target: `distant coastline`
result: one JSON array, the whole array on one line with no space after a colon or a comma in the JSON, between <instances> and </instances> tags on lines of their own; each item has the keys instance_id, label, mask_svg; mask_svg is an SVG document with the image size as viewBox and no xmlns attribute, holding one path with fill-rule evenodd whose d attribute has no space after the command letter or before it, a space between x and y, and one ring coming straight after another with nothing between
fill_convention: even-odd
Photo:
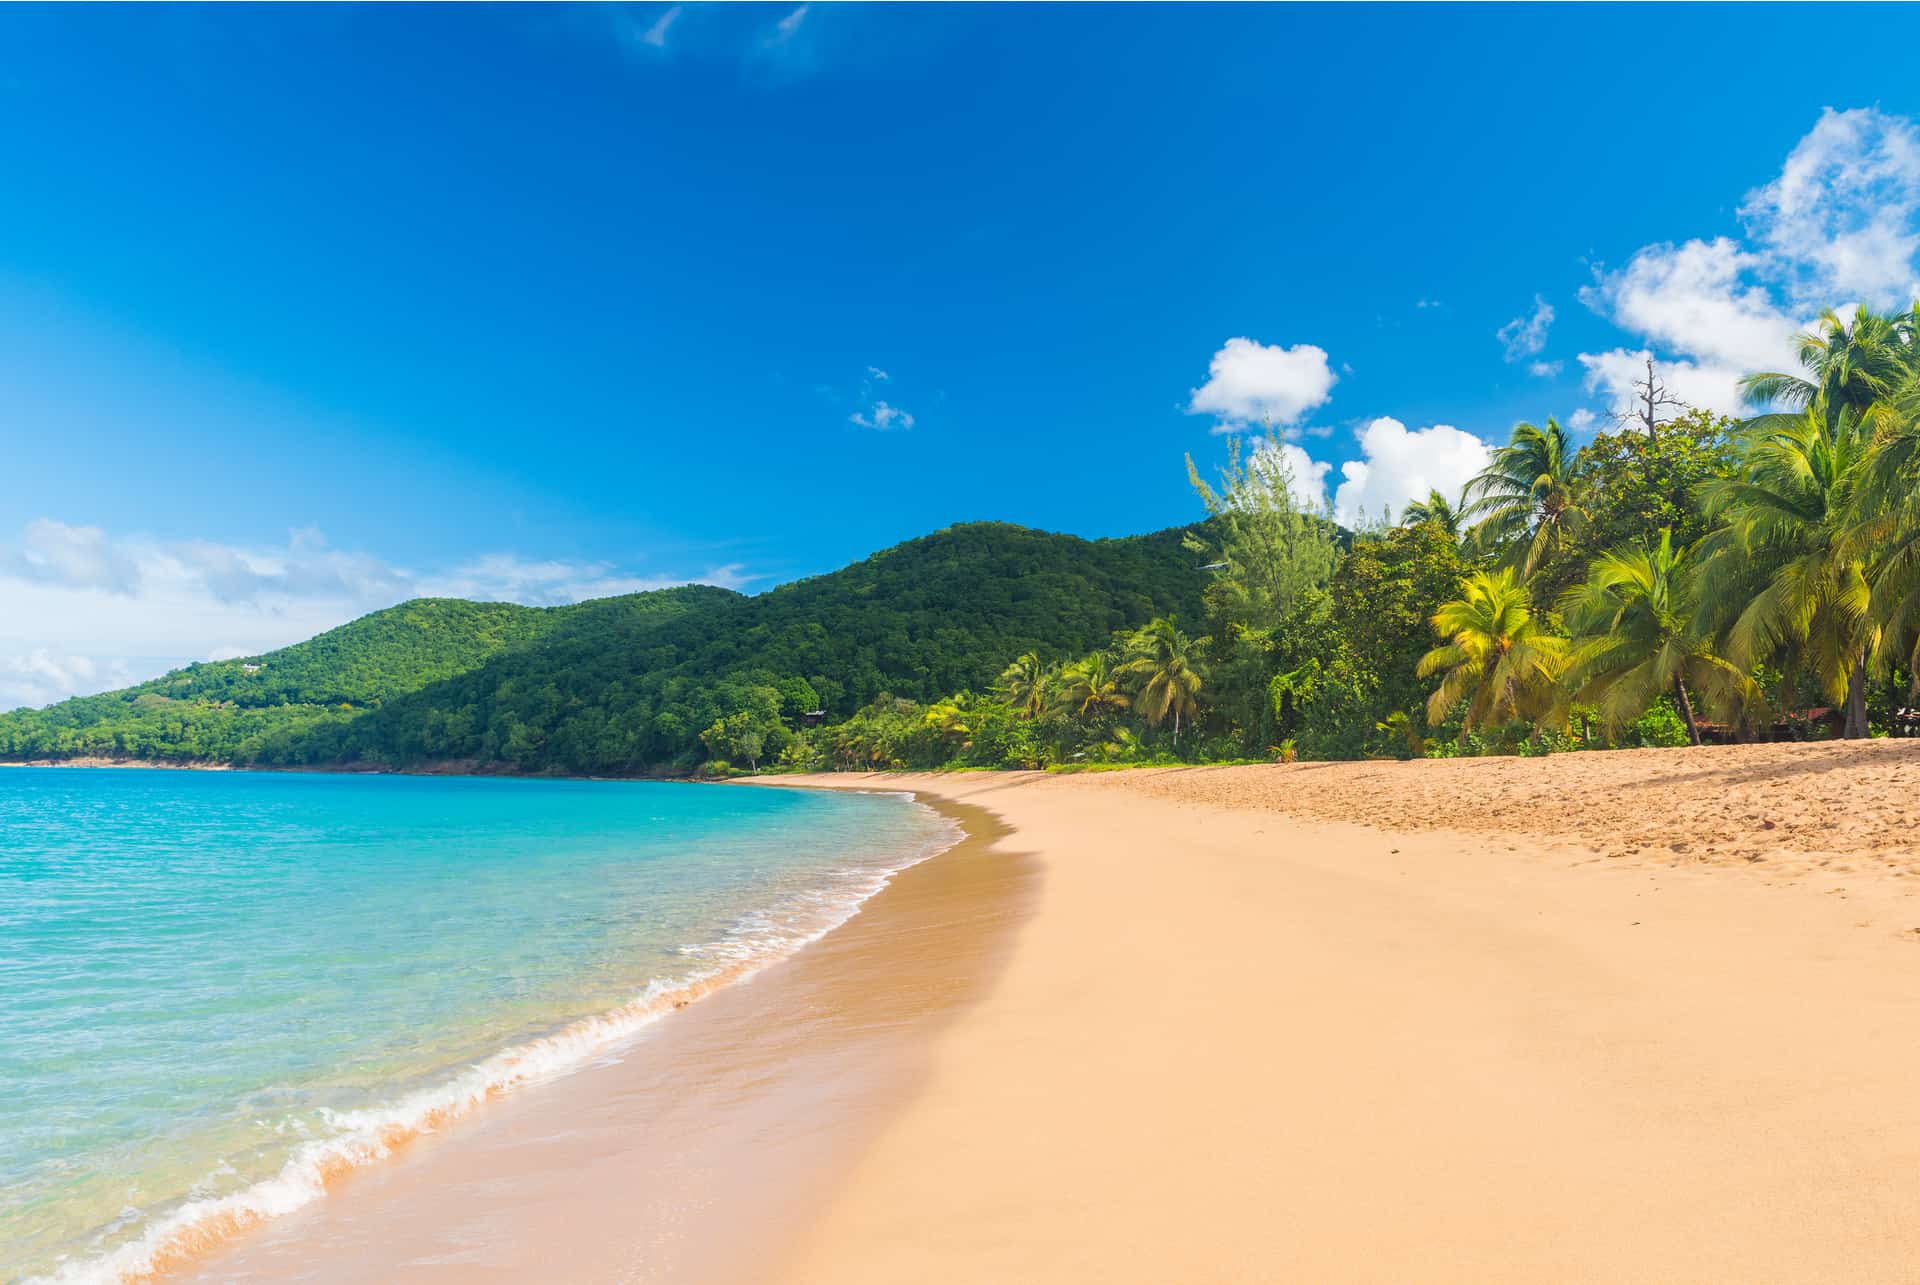
<instances>
[{"instance_id":1,"label":"distant coastline","mask_svg":"<svg viewBox=\"0 0 1920 1285\"><path fill-rule=\"evenodd\" d=\"M506 763L469 760L438 760L403 767L358 763L290 765L240 764L209 761L178 761L98 756L78 756L60 759L0 760L0 768L67 769L142 769L205 772L267 772L283 774L384 775L542 779L547 780L626 780L699 781L709 779L687 774L653 772L580 774L546 769L528 771Z\"/></svg>"},{"instance_id":2,"label":"distant coastline","mask_svg":"<svg viewBox=\"0 0 1920 1285\"><path fill-rule=\"evenodd\" d=\"M83 756L67 759L43 759L0 761L0 768L139 768L198 771L226 771L241 770L230 764L209 762L200 763L167 762L136 759L125 759L95 756Z\"/></svg>"}]
</instances>

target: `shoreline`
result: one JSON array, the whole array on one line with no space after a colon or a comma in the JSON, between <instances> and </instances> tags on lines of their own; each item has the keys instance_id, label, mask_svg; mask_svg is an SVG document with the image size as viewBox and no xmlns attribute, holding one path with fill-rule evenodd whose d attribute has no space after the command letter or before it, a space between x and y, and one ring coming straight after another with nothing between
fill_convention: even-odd
<instances>
[{"instance_id":1,"label":"shoreline","mask_svg":"<svg viewBox=\"0 0 1920 1285\"><path fill-rule=\"evenodd\" d=\"M969 1002L1021 918L1025 870L992 849L1004 830L981 810L922 800L959 828L955 842L894 872L853 914L800 949L729 982L630 1036L594 1063L516 1092L444 1131L422 1133L377 1165L340 1175L328 1184L328 1198L228 1238L164 1275L169 1280L309 1280L322 1262L321 1279L378 1279L404 1265L408 1276L467 1281L470 1267L454 1270L481 1240L490 1244L484 1275L547 1280L758 1280L811 1212L821 1175L844 1166L915 1083L926 1030ZM610 1235L583 1245L577 1234L583 1220ZM890 985L869 984L879 955L884 954ZM642 1271L622 1233L646 1241Z\"/></svg>"},{"instance_id":2,"label":"shoreline","mask_svg":"<svg viewBox=\"0 0 1920 1285\"><path fill-rule=\"evenodd\" d=\"M1906 837L1920 742L1481 760L1124 772L780 775L741 784L900 793L970 817L962 844L902 872L839 930L637 1038L618 1059L519 1094L204 1260L205 1279L476 1279L829 1282L1226 1279L1576 1281L1904 1279L1920 1248L1908 1211L1920 1200L1920 1107L1909 1100L1920 1062L1920 904ZM1457 805L1423 830L1410 823L1437 796ZM1723 830L1765 850L1705 843Z\"/></svg>"}]
</instances>

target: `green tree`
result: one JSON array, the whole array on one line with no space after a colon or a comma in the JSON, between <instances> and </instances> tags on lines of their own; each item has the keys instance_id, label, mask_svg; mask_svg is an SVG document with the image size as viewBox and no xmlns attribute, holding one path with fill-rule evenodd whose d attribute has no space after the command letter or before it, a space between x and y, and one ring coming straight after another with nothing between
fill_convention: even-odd
<instances>
[{"instance_id":1,"label":"green tree","mask_svg":"<svg viewBox=\"0 0 1920 1285\"><path fill-rule=\"evenodd\" d=\"M1378 691L1381 708L1357 711L1358 721L1369 724L1384 718L1389 711L1413 707L1424 701L1425 690L1414 671L1431 642L1430 616L1435 607L1456 592L1466 569L1458 546L1437 523L1390 530L1383 538L1357 543L1335 575L1331 588L1333 627Z\"/></svg>"},{"instance_id":2,"label":"green tree","mask_svg":"<svg viewBox=\"0 0 1920 1285\"><path fill-rule=\"evenodd\" d=\"M1428 498L1408 503L1402 515L1401 525L1407 527L1433 525L1457 541L1461 534L1461 505L1450 500L1437 489L1430 489Z\"/></svg>"},{"instance_id":3,"label":"green tree","mask_svg":"<svg viewBox=\"0 0 1920 1285\"><path fill-rule=\"evenodd\" d=\"M1508 444L1495 450L1487 467L1467 484L1461 519L1473 523L1476 541L1495 552L1504 564L1516 566L1528 577L1578 531L1585 517L1574 442L1556 419L1549 417L1543 429L1525 421L1514 426Z\"/></svg>"},{"instance_id":4,"label":"green tree","mask_svg":"<svg viewBox=\"0 0 1920 1285\"><path fill-rule=\"evenodd\" d=\"M1843 414L1861 421L1871 407L1893 396L1915 373L1920 346L1914 310L1895 315L1876 314L1862 304L1847 322L1830 309L1823 313L1814 328L1796 337L1796 352L1802 372L1764 372L1747 375L1739 382L1743 395L1755 406L1782 405L1819 414L1833 430Z\"/></svg>"},{"instance_id":5,"label":"green tree","mask_svg":"<svg viewBox=\"0 0 1920 1285\"><path fill-rule=\"evenodd\" d=\"M996 685L999 694L1026 718L1037 717L1047 707L1054 682L1054 672L1031 651L1019 656L1000 673Z\"/></svg>"},{"instance_id":6,"label":"green tree","mask_svg":"<svg viewBox=\"0 0 1920 1285\"><path fill-rule=\"evenodd\" d=\"M1156 618L1129 636L1124 672L1135 680L1134 704L1150 726L1159 727L1171 718L1176 748L1183 720L1190 723L1199 710L1199 695L1205 683L1206 667L1202 658L1208 639L1189 639L1170 618Z\"/></svg>"},{"instance_id":7,"label":"green tree","mask_svg":"<svg viewBox=\"0 0 1920 1285\"><path fill-rule=\"evenodd\" d=\"M1548 601L1584 579L1588 563L1612 550L1650 544L1663 529L1670 532L1675 548L1689 548L1710 526L1701 509L1707 485L1737 471L1740 441L1736 421L1704 411L1689 410L1662 424L1655 438L1636 426L1600 433L1579 453L1577 464L1584 515L1580 530L1540 572L1535 588L1540 601Z\"/></svg>"},{"instance_id":8,"label":"green tree","mask_svg":"<svg viewBox=\"0 0 1920 1285\"><path fill-rule=\"evenodd\" d=\"M1843 736L1865 737L1868 670L1880 634L1869 608L1874 554L1851 539L1855 492L1872 447L1871 431L1852 411L1828 418L1817 405L1797 415L1769 415L1754 421L1744 445L1740 475L1713 483L1707 494L1707 509L1725 523L1702 541L1697 556L1696 596L1721 639L1723 655L1745 671L1768 662L1802 667L1845 712Z\"/></svg>"},{"instance_id":9,"label":"green tree","mask_svg":"<svg viewBox=\"0 0 1920 1285\"><path fill-rule=\"evenodd\" d=\"M701 738L715 759L730 761L746 759L755 771L766 742L766 732L752 713L740 712L717 720L701 733Z\"/></svg>"},{"instance_id":10,"label":"green tree","mask_svg":"<svg viewBox=\"0 0 1920 1285\"><path fill-rule=\"evenodd\" d=\"M1891 398L1872 409L1876 438L1856 484L1842 554L1869 560L1873 565L1869 613L1881 636L1877 659L1882 672L1902 663L1920 688L1920 378L1913 378Z\"/></svg>"},{"instance_id":11,"label":"green tree","mask_svg":"<svg viewBox=\"0 0 1920 1285\"><path fill-rule=\"evenodd\" d=\"M1442 603L1431 619L1432 627L1447 641L1421 658L1416 671L1420 677L1443 676L1427 705L1427 722L1438 725L1461 702L1466 701L1465 726L1470 730L1521 719L1541 721L1558 705L1558 681L1566 655L1566 640L1544 630L1534 614L1527 589L1510 566L1491 572L1473 572L1460 582L1460 598Z\"/></svg>"},{"instance_id":12,"label":"green tree","mask_svg":"<svg viewBox=\"0 0 1920 1285\"><path fill-rule=\"evenodd\" d=\"M1074 718L1099 726L1127 710L1131 703L1107 652L1097 651L1067 667L1062 676L1062 699L1067 712Z\"/></svg>"},{"instance_id":13,"label":"green tree","mask_svg":"<svg viewBox=\"0 0 1920 1285\"><path fill-rule=\"evenodd\" d=\"M1566 682L1576 702L1594 705L1610 735L1615 735L1642 715L1663 692L1673 694L1693 744L1702 743L1692 693L1699 692L1712 707L1738 718L1757 701L1749 675L1713 652L1712 638L1694 604L1695 578L1686 552L1675 552L1671 532L1662 529L1657 543L1604 554L1592 564L1587 581L1569 591L1561 601L1561 615L1575 633L1567 663Z\"/></svg>"},{"instance_id":14,"label":"green tree","mask_svg":"<svg viewBox=\"0 0 1920 1285\"><path fill-rule=\"evenodd\" d=\"M1424 710L1428 686L1416 675L1417 664L1433 643L1429 616L1438 604L1455 594L1466 568L1459 544L1438 523L1423 523L1391 529L1378 538L1358 540L1338 568L1329 589L1330 609L1323 628L1287 632L1292 666L1269 689L1276 706L1275 739L1294 736L1303 755L1314 758L1357 757L1383 745L1396 751L1403 738L1380 726L1395 714Z\"/></svg>"},{"instance_id":15,"label":"green tree","mask_svg":"<svg viewBox=\"0 0 1920 1285\"><path fill-rule=\"evenodd\" d=\"M1209 558L1213 576L1206 599L1222 636L1230 637L1242 628L1272 628L1299 604L1301 599L1327 583L1340 553L1332 524L1324 515L1309 512L1296 497L1295 480L1277 438L1263 438L1245 450L1237 437L1232 440L1217 490L1202 478L1190 455L1186 458L1189 480L1210 516L1205 538L1190 535L1186 545L1194 554Z\"/></svg>"}]
</instances>

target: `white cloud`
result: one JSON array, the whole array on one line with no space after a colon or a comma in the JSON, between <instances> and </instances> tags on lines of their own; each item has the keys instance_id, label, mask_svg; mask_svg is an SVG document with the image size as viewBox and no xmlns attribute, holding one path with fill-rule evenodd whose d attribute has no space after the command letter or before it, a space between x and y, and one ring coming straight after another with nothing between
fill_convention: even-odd
<instances>
[{"instance_id":1,"label":"white cloud","mask_svg":"<svg viewBox=\"0 0 1920 1285\"><path fill-rule=\"evenodd\" d=\"M1550 378L1559 375L1565 364L1558 359L1550 361L1535 361L1530 363L1528 367L1528 373L1533 376L1543 378Z\"/></svg>"},{"instance_id":2,"label":"white cloud","mask_svg":"<svg viewBox=\"0 0 1920 1285\"><path fill-rule=\"evenodd\" d=\"M893 382L889 372L876 366L867 365L856 399L859 408L848 416L848 422L858 426L882 431L912 429L915 424L915 415L877 396L876 384Z\"/></svg>"},{"instance_id":3,"label":"white cloud","mask_svg":"<svg viewBox=\"0 0 1920 1285\"><path fill-rule=\"evenodd\" d=\"M1415 302L1416 309L1423 310L1444 307L1444 302L1436 299L1422 298Z\"/></svg>"},{"instance_id":4,"label":"white cloud","mask_svg":"<svg viewBox=\"0 0 1920 1285\"><path fill-rule=\"evenodd\" d=\"M1590 409L1582 407L1573 411L1567 422L1569 428L1577 432L1584 431L1593 426L1597 419L1595 412Z\"/></svg>"},{"instance_id":5,"label":"white cloud","mask_svg":"<svg viewBox=\"0 0 1920 1285\"><path fill-rule=\"evenodd\" d=\"M676 4L666 9L653 24L642 33L639 38L642 43L657 49L666 47L669 30L682 13L682 5Z\"/></svg>"},{"instance_id":6,"label":"white cloud","mask_svg":"<svg viewBox=\"0 0 1920 1285\"><path fill-rule=\"evenodd\" d=\"M849 422L859 426L880 430L899 429L911 429L916 421L912 414L883 400L876 400L866 411L857 411L849 416Z\"/></svg>"},{"instance_id":7,"label":"white cloud","mask_svg":"<svg viewBox=\"0 0 1920 1285\"><path fill-rule=\"evenodd\" d=\"M533 606L549 606L696 583L739 589L755 579L738 563L712 567L697 576L634 576L620 573L609 564L601 562L580 563L557 560L526 560L510 554L491 554L475 558L441 575L419 578L412 583L413 596L455 597L486 601L511 601Z\"/></svg>"},{"instance_id":8,"label":"white cloud","mask_svg":"<svg viewBox=\"0 0 1920 1285\"><path fill-rule=\"evenodd\" d=\"M1737 380L1755 367L1721 363L1701 363L1683 359L1664 359L1657 362L1656 376L1671 394L1692 406L1729 416L1750 413L1737 388ZM1611 409L1626 409L1635 398L1635 382L1645 380L1649 351L1617 348L1600 354L1581 353L1578 358L1586 370L1584 385L1589 390L1607 395Z\"/></svg>"},{"instance_id":9,"label":"white cloud","mask_svg":"<svg viewBox=\"0 0 1920 1285\"><path fill-rule=\"evenodd\" d=\"M316 531L293 532L284 545L244 547L205 541L166 542L41 519L29 524L18 542L0 549L0 710L123 686L193 660L253 655L305 639L373 610L417 596L447 596L548 605L696 582L739 588L753 579L739 564L711 567L699 575L635 576L606 563L523 559L511 554L488 554L435 573L396 567L372 556L329 549Z\"/></svg>"},{"instance_id":10,"label":"white cloud","mask_svg":"<svg viewBox=\"0 0 1920 1285\"><path fill-rule=\"evenodd\" d=\"M1411 501L1425 499L1434 489L1451 499L1457 497L1467 481L1486 467L1491 448L1480 437L1446 424L1410 430L1400 421L1390 417L1377 417L1356 432L1362 456L1341 465L1342 480L1333 499L1335 520L1350 526L1364 519L1375 519L1388 510L1397 515Z\"/></svg>"},{"instance_id":11,"label":"white cloud","mask_svg":"<svg viewBox=\"0 0 1920 1285\"><path fill-rule=\"evenodd\" d=\"M131 594L139 588L141 572L137 562L124 549L114 546L99 527L72 526L48 519L39 519L29 523L20 542L12 547L0 546L0 574L38 582L67 584L119 594Z\"/></svg>"},{"instance_id":12,"label":"white cloud","mask_svg":"<svg viewBox=\"0 0 1920 1285\"><path fill-rule=\"evenodd\" d=\"M46 704L79 693L126 685L134 681L125 661L99 662L88 656L57 654L46 648L36 648L24 654L0 655L0 710Z\"/></svg>"},{"instance_id":13,"label":"white cloud","mask_svg":"<svg viewBox=\"0 0 1920 1285\"><path fill-rule=\"evenodd\" d=\"M1791 355L1787 345L1797 323L1774 303L1767 289L1752 278L1765 265L1762 259L1726 237L1650 246L1637 252L1625 268L1582 290L1582 298L1625 328L1702 363L1752 369L1774 369Z\"/></svg>"},{"instance_id":14,"label":"white cloud","mask_svg":"<svg viewBox=\"0 0 1920 1285\"><path fill-rule=\"evenodd\" d=\"M1914 261L1920 238L1920 134L1912 121L1868 108L1840 111L1829 108L1789 155L1778 179L1749 193L1740 211L1751 238L1786 271L1788 295L1802 308L1817 310L1844 300L1864 301L1877 308L1913 303L1916 291Z\"/></svg>"},{"instance_id":15,"label":"white cloud","mask_svg":"<svg viewBox=\"0 0 1920 1285\"><path fill-rule=\"evenodd\" d=\"M1920 131L1911 120L1870 109L1827 111L1793 149L1776 180L1749 192L1740 210L1747 240L1722 237L1643 246L1621 270L1603 274L1580 295L1589 306L1639 338L1639 345L1580 355L1589 388L1608 393L1617 409L1628 400L1632 378L1643 375L1646 350L1658 355L1660 377L1676 395L1698 406L1730 414L1744 411L1735 383L1744 373L1794 368L1792 338L1822 308L1842 310L1857 300L1882 308L1910 303L1920 291L1914 260L1920 253Z\"/></svg>"},{"instance_id":16,"label":"white cloud","mask_svg":"<svg viewBox=\"0 0 1920 1285\"><path fill-rule=\"evenodd\" d=\"M1526 316L1514 318L1496 332L1496 337L1504 347L1506 360L1511 363L1538 354L1545 348L1550 327L1555 318L1555 310L1541 295L1535 295L1533 312Z\"/></svg>"},{"instance_id":17,"label":"white cloud","mask_svg":"<svg viewBox=\"0 0 1920 1285\"><path fill-rule=\"evenodd\" d=\"M1231 338L1210 360L1208 382L1192 391L1187 413L1213 415L1220 421L1217 431L1230 431L1265 421L1284 429L1327 401L1337 377L1329 366L1327 351L1305 342L1291 348L1261 344L1243 337Z\"/></svg>"}]
</instances>

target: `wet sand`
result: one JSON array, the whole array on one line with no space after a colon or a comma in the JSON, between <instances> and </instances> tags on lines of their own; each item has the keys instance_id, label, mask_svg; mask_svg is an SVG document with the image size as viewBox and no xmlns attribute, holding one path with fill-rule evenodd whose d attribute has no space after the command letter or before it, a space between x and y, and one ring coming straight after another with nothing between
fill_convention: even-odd
<instances>
[{"instance_id":1,"label":"wet sand","mask_svg":"<svg viewBox=\"0 0 1920 1285\"><path fill-rule=\"evenodd\" d=\"M900 873L848 923L789 959L666 1016L604 1063L519 1091L436 1135L417 1139L384 1165L347 1174L322 1201L235 1237L176 1278L203 1281L764 1282L881 1123L918 1089L933 1032L981 995L1001 965L1035 890L1035 863L1004 844L988 853L1004 830L976 809L942 807L966 826L969 837L957 847Z\"/></svg>"}]
</instances>

